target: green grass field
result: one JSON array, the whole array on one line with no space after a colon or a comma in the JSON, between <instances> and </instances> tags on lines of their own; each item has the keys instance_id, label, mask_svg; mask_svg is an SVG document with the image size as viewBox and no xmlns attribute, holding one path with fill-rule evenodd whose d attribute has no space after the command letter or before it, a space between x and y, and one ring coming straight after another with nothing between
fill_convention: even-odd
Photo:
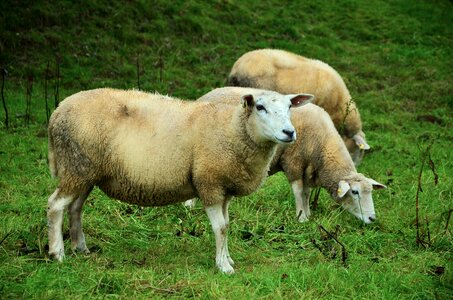
<instances>
[{"instance_id":1,"label":"green grass field","mask_svg":"<svg viewBox=\"0 0 453 300\"><path fill-rule=\"evenodd\" d=\"M10 122L6 129L4 109L0 106L0 298L68 299L105 298L140 299L181 298L226 299L453 299L453 220L449 215L453 207L453 3L449 1L394 0L288 1L109 1L38 1L19 4L15 1L0 1L0 67L7 69L3 92ZM52 111L56 95L59 101L75 92L98 87L138 88L187 99L195 99L214 88L224 85L231 66L244 52L263 47L284 49L329 63L343 76L360 110L367 138L372 148L359 168L360 172L388 186L386 190L374 192L374 199L378 222L367 226L334 204L324 190L309 223L296 223L293 195L283 173L270 177L261 189L248 197L234 199L230 208L231 221L229 244L237 273L230 276L220 274L215 266L215 242L208 219L200 204L192 211L180 205L155 208L140 208L109 199L97 189L91 194L84 208L84 230L91 255L71 254L66 219L65 224L66 261L60 264L47 258L47 199L58 183L50 177L47 165L46 96ZM423 190L419 193L419 230L422 243L417 243L416 198L424 152L429 145L432 170L426 160L420 181ZM27 88L31 87L30 122L25 126ZM336 234L343 247L319 229L319 225Z\"/></svg>"}]
</instances>

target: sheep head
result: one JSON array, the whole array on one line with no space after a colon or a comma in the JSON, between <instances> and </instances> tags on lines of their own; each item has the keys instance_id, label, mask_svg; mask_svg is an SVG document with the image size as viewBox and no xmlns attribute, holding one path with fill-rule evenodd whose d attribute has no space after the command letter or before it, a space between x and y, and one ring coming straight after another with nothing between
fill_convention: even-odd
<instances>
[{"instance_id":1,"label":"sheep head","mask_svg":"<svg viewBox=\"0 0 453 300\"><path fill-rule=\"evenodd\" d=\"M372 196L372 191L375 189L384 189L386 186L372 179L368 178L361 174L355 174L357 175L341 180L338 184L337 195L336 195L339 200L342 207L361 220L368 225L377 219L376 218Z\"/></svg>"},{"instance_id":2,"label":"sheep head","mask_svg":"<svg viewBox=\"0 0 453 300\"><path fill-rule=\"evenodd\" d=\"M364 156L366 150L368 150L371 148L366 141L365 134L363 131L359 131L359 132L351 137L343 137L344 142L347 148L356 167L359 166Z\"/></svg>"},{"instance_id":3,"label":"sheep head","mask_svg":"<svg viewBox=\"0 0 453 300\"><path fill-rule=\"evenodd\" d=\"M288 144L296 141L296 134L295 129L291 121L291 112L290 108L294 107L298 107L311 102L315 96L308 94L299 94L283 95L275 92L268 91L255 95L249 94L242 96L242 107L247 110L248 118L248 124L251 129L249 132L255 141L260 143L269 141L280 144Z\"/></svg>"}]
</instances>

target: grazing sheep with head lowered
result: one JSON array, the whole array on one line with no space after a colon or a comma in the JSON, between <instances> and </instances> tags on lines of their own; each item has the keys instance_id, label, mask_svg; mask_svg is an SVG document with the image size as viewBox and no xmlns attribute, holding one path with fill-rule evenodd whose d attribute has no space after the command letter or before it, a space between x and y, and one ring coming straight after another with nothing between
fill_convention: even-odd
<instances>
[{"instance_id":1,"label":"grazing sheep with head lowered","mask_svg":"<svg viewBox=\"0 0 453 300\"><path fill-rule=\"evenodd\" d=\"M130 203L146 206L159 206L175 203L194 197L201 198L215 235L216 245L216 264L221 271L227 273L234 272L228 250L226 233L229 223L228 208L231 197L251 194L260 186L265 178L277 144L289 144L295 140L296 134L290 120L290 106L298 106L311 99L311 95L284 95L268 91L242 95L236 106L217 103L183 101L164 96L136 91L125 91L110 89L98 89L77 93L65 99L52 115L49 124L49 163L52 174L60 178L58 187L48 200L48 218L49 254L61 262L64 257L64 248L62 234L63 210L68 208L72 249L88 252L81 224L81 207L95 185L109 196Z\"/></svg>"},{"instance_id":2,"label":"grazing sheep with head lowered","mask_svg":"<svg viewBox=\"0 0 453 300\"><path fill-rule=\"evenodd\" d=\"M385 188L385 186L357 172L353 162L341 138L328 114L321 108L312 104L293 110L291 119L299 138L292 144L288 146L278 146L270 168L270 175L279 171L283 171L291 185L296 201L296 214L300 222L307 221L310 215L309 203L310 187L321 187L326 189L336 201L340 203L345 209L364 222L368 224L376 219L371 190ZM240 100L240 95L254 91L256 89L236 87L226 87L213 90L197 100L199 101L220 102L236 105ZM194 206L194 199L186 201L185 206Z\"/></svg>"},{"instance_id":3,"label":"grazing sheep with head lowered","mask_svg":"<svg viewBox=\"0 0 453 300\"><path fill-rule=\"evenodd\" d=\"M248 52L239 58L233 66L228 79L228 84L233 86L250 87L272 90L282 93L297 93L304 92L313 94L315 98L313 103L322 107L328 112L335 126L342 136L356 166L360 164L365 150L370 148L366 141L362 126L360 115L356 105L352 100L349 92L341 76L331 67L327 64L318 60L310 59L283 50L261 49Z\"/></svg>"}]
</instances>

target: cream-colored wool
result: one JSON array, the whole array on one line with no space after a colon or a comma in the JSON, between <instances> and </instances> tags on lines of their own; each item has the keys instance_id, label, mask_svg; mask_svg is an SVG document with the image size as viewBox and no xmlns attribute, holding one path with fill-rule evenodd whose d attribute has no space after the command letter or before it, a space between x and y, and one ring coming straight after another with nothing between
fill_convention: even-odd
<instances>
[{"instance_id":1,"label":"cream-colored wool","mask_svg":"<svg viewBox=\"0 0 453 300\"><path fill-rule=\"evenodd\" d=\"M65 99L51 116L49 123L49 163L52 174L59 178L59 186L48 200L49 244L49 253L61 261L65 255L61 231L64 209L68 207L70 222L70 232L73 249L88 252L81 226L81 207L95 185L112 198L143 206L157 206L175 203L194 197L201 197L216 236L216 264L222 272L233 273L233 269L226 242L226 229L228 225L228 203L232 196L248 195L257 189L266 177L277 143L292 142L295 137L294 128L290 121L289 105L300 105L306 99L298 95L286 96L270 91L242 95L242 100L233 105L218 103L184 101L156 94L110 89L97 89L77 93ZM266 117L256 109L258 103L275 112L265 123L262 119Z\"/></svg>"},{"instance_id":2,"label":"cream-colored wool","mask_svg":"<svg viewBox=\"0 0 453 300\"><path fill-rule=\"evenodd\" d=\"M309 93L315 96L313 103L322 107L328 112L336 128L341 134L356 165L360 164L365 150L369 148L362 130L362 124L359 112L341 76L331 67L322 61L307 58L283 50L267 49L261 49L248 52L239 58L233 66L228 79L228 84L233 86L252 87L276 91L284 94L297 93Z\"/></svg>"},{"instance_id":3,"label":"cream-colored wool","mask_svg":"<svg viewBox=\"0 0 453 300\"><path fill-rule=\"evenodd\" d=\"M310 214L308 204L310 192L310 188L317 187L325 188L331 195L333 199L337 201L352 214L366 223L370 223L376 218L374 208L371 191L375 189L385 188L385 186L357 172L353 162L343 141L328 114L320 106L309 104L293 110L291 119L299 138L292 144L287 146L278 146L270 168L270 175L282 170L291 184L296 200L296 211L299 221L307 221ZM198 99L198 102L220 102L234 104L240 102L240 95L256 91L256 89L236 87L225 87L214 90ZM193 205L193 202L186 202L186 205Z\"/></svg>"}]
</instances>

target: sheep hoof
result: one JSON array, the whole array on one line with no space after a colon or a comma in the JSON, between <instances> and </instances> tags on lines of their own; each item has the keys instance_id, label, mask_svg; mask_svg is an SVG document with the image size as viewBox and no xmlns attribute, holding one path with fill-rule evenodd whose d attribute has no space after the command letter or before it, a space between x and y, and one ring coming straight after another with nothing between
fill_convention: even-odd
<instances>
[{"instance_id":1,"label":"sheep hoof","mask_svg":"<svg viewBox=\"0 0 453 300\"><path fill-rule=\"evenodd\" d=\"M226 257L228 258L228 261L232 267L234 264L235 264L231 257L230 256Z\"/></svg>"},{"instance_id":2,"label":"sheep hoof","mask_svg":"<svg viewBox=\"0 0 453 300\"><path fill-rule=\"evenodd\" d=\"M60 251L56 252L49 252L49 254L50 258L55 260L61 263L62 261L63 263L64 257L64 253L63 253Z\"/></svg>"},{"instance_id":3,"label":"sheep hoof","mask_svg":"<svg viewBox=\"0 0 453 300\"><path fill-rule=\"evenodd\" d=\"M82 248L78 247L74 247L73 249L72 247L72 251L75 255L77 253L81 253L87 255L85 254L90 254L90 250L86 247Z\"/></svg>"},{"instance_id":4,"label":"sheep hoof","mask_svg":"<svg viewBox=\"0 0 453 300\"><path fill-rule=\"evenodd\" d=\"M195 207L195 203L196 201L192 199L188 200L184 202L184 206L190 209L193 209Z\"/></svg>"},{"instance_id":5,"label":"sheep hoof","mask_svg":"<svg viewBox=\"0 0 453 300\"><path fill-rule=\"evenodd\" d=\"M223 266L218 266L219 269L222 273L227 274L234 274L235 271L234 270L232 266L228 264L229 265Z\"/></svg>"},{"instance_id":6,"label":"sheep hoof","mask_svg":"<svg viewBox=\"0 0 453 300\"><path fill-rule=\"evenodd\" d=\"M306 215L301 215L298 219L299 222L302 223L307 222L309 220L308 217L304 216Z\"/></svg>"}]
</instances>

